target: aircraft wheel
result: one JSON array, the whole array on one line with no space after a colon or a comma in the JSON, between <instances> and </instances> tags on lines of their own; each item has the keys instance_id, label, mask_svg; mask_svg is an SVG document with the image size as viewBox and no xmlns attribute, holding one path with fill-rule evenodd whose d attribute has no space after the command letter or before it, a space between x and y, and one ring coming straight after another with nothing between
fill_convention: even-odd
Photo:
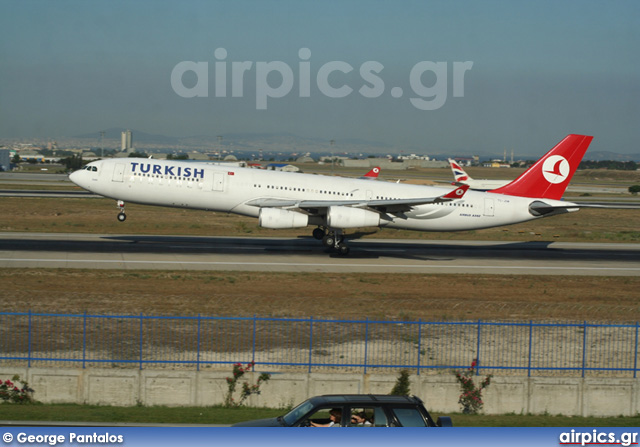
<instances>
[{"instance_id":1,"label":"aircraft wheel","mask_svg":"<svg viewBox=\"0 0 640 447\"><path fill-rule=\"evenodd\" d=\"M323 237L323 245L325 245L327 247L334 248L335 238L334 236L330 234Z\"/></svg>"},{"instance_id":2,"label":"aircraft wheel","mask_svg":"<svg viewBox=\"0 0 640 447\"><path fill-rule=\"evenodd\" d=\"M122 212L117 215L117 218L120 222L124 222L126 219L126 214L123 212Z\"/></svg>"},{"instance_id":3,"label":"aircraft wheel","mask_svg":"<svg viewBox=\"0 0 640 447\"><path fill-rule=\"evenodd\" d=\"M325 235L325 231L324 230L320 228L315 228L317 229L314 229L312 234L314 238L318 240L322 240L323 239Z\"/></svg>"},{"instance_id":4,"label":"aircraft wheel","mask_svg":"<svg viewBox=\"0 0 640 447\"><path fill-rule=\"evenodd\" d=\"M338 247L338 252L339 254L344 256L348 255L350 251L350 247L348 245L344 244L340 244Z\"/></svg>"}]
</instances>

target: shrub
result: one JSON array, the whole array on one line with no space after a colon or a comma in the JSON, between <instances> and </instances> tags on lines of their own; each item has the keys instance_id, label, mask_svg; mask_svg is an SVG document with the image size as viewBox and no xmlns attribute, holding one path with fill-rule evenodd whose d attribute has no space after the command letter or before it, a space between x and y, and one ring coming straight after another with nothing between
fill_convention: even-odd
<instances>
[{"instance_id":1,"label":"shrub","mask_svg":"<svg viewBox=\"0 0 640 447\"><path fill-rule=\"evenodd\" d=\"M458 402L461 406L463 413L470 414L476 414L483 408L482 394L482 390L489 386L491 381L492 375L486 376L481 382L479 386L477 386L473 379L477 362L476 358L474 360L469 368L464 370L457 370L453 371L462 391Z\"/></svg>"},{"instance_id":2,"label":"shrub","mask_svg":"<svg viewBox=\"0 0 640 447\"><path fill-rule=\"evenodd\" d=\"M400 372L396 382L390 394L390 395L409 396L410 394L410 389L409 372L406 368L400 371Z\"/></svg>"},{"instance_id":3,"label":"shrub","mask_svg":"<svg viewBox=\"0 0 640 447\"><path fill-rule=\"evenodd\" d=\"M22 404L34 403L33 395L35 391L29 387L27 382L20 379L19 375L14 375L11 380L0 381L0 400L4 402Z\"/></svg>"},{"instance_id":4,"label":"shrub","mask_svg":"<svg viewBox=\"0 0 640 447\"><path fill-rule=\"evenodd\" d=\"M266 373L261 373L256 383L252 385L246 381L242 383L242 388L239 399L236 401L233 397L235 393L237 384L242 376L253 368L256 362L249 362L245 368L243 368L240 362L233 365L233 376L226 378L228 388L224 403L225 407L231 407L242 406L248 397L253 394L260 394L260 387L262 383L267 382L270 378L270 374Z\"/></svg>"}]
</instances>

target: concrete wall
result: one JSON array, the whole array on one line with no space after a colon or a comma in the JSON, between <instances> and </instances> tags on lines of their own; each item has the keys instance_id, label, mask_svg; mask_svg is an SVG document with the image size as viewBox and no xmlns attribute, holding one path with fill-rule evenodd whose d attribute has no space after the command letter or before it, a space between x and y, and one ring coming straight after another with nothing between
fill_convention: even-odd
<instances>
[{"instance_id":1,"label":"concrete wall","mask_svg":"<svg viewBox=\"0 0 640 447\"><path fill-rule=\"evenodd\" d=\"M35 391L35 398L44 403L68 403L129 406L140 403L144 405L189 406L208 406L222 403L227 389L226 379L231 372L97 369L19 368L0 368L0 380L10 379L16 374L26 379ZM640 414L640 379L531 378L525 377L494 377L490 386L484 392L485 414L525 413L538 414L557 414L583 416L627 416ZM314 395L349 393L389 393L396 381L396 375L369 374L277 373L262 388L262 395L250 397L249 405L272 407L284 407L298 403ZM454 375L418 376L411 377L411 392L424 400L428 409L438 414L461 411L457 402L460 392ZM251 384L257 379L257 373L248 373Z\"/></svg>"}]
</instances>

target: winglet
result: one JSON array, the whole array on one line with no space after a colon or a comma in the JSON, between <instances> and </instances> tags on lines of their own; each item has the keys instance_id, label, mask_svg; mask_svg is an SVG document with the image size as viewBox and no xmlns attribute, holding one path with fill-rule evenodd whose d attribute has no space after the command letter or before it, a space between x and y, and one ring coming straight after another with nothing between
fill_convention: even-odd
<instances>
[{"instance_id":1,"label":"winglet","mask_svg":"<svg viewBox=\"0 0 640 447\"><path fill-rule=\"evenodd\" d=\"M466 184L463 184L456 189L443 196L442 195L442 199L458 199L462 198L470 187L470 186Z\"/></svg>"}]
</instances>

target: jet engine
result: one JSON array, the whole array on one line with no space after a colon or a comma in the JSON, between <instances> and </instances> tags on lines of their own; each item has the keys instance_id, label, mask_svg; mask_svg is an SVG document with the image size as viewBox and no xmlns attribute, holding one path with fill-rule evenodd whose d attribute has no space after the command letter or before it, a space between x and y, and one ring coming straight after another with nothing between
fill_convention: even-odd
<instances>
[{"instance_id":1,"label":"jet engine","mask_svg":"<svg viewBox=\"0 0 640 447\"><path fill-rule=\"evenodd\" d=\"M380 215L375 212L359 208L346 207L342 206L332 206L328 208L327 215L327 226L330 228L338 228L340 229L375 226L379 226L380 222Z\"/></svg>"},{"instance_id":2,"label":"jet engine","mask_svg":"<svg viewBox=\"0 0 640 447\"><path fill-rule=\"evenodd\" d=\"M286 229L307 227L308 223L308 215L293 211L286 210L278 208L261 208L259 215L259 225L264 228L275 229Z\"/></svg>"}]
</instances>

